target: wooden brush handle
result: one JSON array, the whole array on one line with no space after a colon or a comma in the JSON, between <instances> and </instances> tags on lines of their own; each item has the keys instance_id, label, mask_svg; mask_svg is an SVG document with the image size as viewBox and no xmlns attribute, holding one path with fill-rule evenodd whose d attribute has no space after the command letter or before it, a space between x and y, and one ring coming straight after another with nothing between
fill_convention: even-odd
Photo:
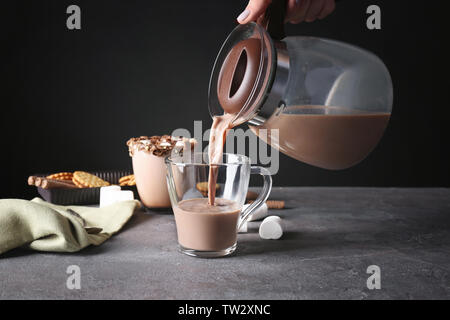
<instances>
[{"instance_id":1,"label":"wooden brush handle","mask_svg":"<svg viewBox=\"0 0 450 320\"><path fill-rule=\"evenodd\" d=\"M266 203L268 208L271 209L283 209L285 206L285 201L281 200L267 200ZM250 203L255 202L252 200L248 202Z\"/></svg>"}]
</instances>

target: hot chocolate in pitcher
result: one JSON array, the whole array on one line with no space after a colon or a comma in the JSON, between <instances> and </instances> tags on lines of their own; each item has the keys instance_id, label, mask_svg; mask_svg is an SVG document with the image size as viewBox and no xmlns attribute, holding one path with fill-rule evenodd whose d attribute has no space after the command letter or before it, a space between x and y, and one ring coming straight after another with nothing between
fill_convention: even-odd
<instances>
[{"instance_id":1,"label":"hot chocolate in pitcher","mask_svg":"<svg viewBox=\"0 0 450 320\"><path fill-rule=\"evenodd\" d=\"M333 40L304 36L284 37L284 15L286 0L274 0L260 21L237 26L226 39L216 59L209 84L209 110L215 121L219 116L228 120L228 128L247 122L254 133L273 147L293 158L318 167L335 170L348 168L362 161L375 147L381 138L389 120L392 108L393 96L392 82L388 70L380 59L370 52L349 44Z\"/></svg>"}]
</instances>

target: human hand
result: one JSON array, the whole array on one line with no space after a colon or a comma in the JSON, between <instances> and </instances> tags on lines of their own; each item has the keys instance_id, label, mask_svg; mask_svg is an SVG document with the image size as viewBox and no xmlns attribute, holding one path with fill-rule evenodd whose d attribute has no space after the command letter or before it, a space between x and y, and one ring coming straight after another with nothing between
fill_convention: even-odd
<instances>
[{"instance_id":1,"label":"human hand","mask_svg":"<svg viewBox=\"0 0 450 320\"><path fill-rule=\"evenodd\" d=\"M296 24L304 21L308 22L312 22L318 19L323 19L334 11L335 7L335 0L287 0L286 17L285 21ZM271 1L272 0L250 0L245 10L238 16L237 21L242 25L251 21L255 21L264 13Z\"/></svg>"}]
</instances>

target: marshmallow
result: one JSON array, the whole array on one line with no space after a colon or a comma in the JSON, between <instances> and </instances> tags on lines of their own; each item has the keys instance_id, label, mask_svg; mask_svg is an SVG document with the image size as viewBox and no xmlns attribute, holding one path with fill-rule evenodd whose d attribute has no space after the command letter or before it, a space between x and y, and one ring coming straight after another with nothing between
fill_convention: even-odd
<instances>
[{"instance_id":1,"label":"marshmallow","mask_svg":"<svg viewBox=\"0 0 450 320\"><path fill-rule=\"evenodd\" d=\"M262 222L259 229L259 234L262 239L280 239L283 234L282 221L280 217L276 216L270 216L266 218L262 221Z\"/></svg>"},{"instance_id":2,"label":"marshmallow","mask_svg":"<svg viewBox=\"0 0 450 320\"><path fill-rule=\"evenodd\" d=\"M254 211L253 212L249 217L247 221L253 221L260 220L268 216L268 208L266 203L264 202L259 208ZM251 204L246 204L245 206L244 204L243 210L247 209L247 207Z\"/></svg>"},{"instance_id":3,"label":"marshmallow","mask_svg":"<svg viewBox=\"0 0 450 320\"><path fill-rule=\"evenodd\" d=\"M201 192L197 190L198 189L194 187L189 189L183 194L183 196L182 200L184 200L196 198L203 198L203 196Z\"/></svg>"},{"instance_id":4,"label":"marshmallow","mask_svg":"<svg viewBox=\"0 0 450 320\"><path fill-rule=\"evenodd\" d=\"M108 191L113 190L120 191L121 189L121 187L117 185L111 185L109 186L105 186L100 188L100 194L104 193Z\"/></svg>"},{"instance_id":5,"label":"marshmallow","mask_svg":"<svg viewBox=\"0 0 450 320\"><path fill-rule=\"evenodd\" d=\"M100 208L110 205L117 202L130 200L134 200L134 196L133 191L129 190L126 190L122 191L120 187L121 186L108 186L106 187L101 187L100 192Z\"/></svg>"},{"instance_id":6,"label":"marshmallow","mask_svg":"<svg viewBox=\"0 0 450 320\"><path fill-rule=\"evenodd\" d=\"M109 193L115 191L120 191L121 189L121 187L117 185L114 185L110 186L100 187L100 207L103 207L108 204L105 203L105 201L110 202L110 200L108 199L112 198L108 196Z\"/></svg>"},{"instance_id":7,"label":"marshmallow","mask_svg":"<svg viewBox=\"0 0 450 320\"><path fill-rule=\"evenodd\" d=\"M134 195L133 191L129 190L124 190L122 191L117 191L114 193L115 199L114 203L117 202L123 201L134 200Z\"/></svg>"}]
</instances>

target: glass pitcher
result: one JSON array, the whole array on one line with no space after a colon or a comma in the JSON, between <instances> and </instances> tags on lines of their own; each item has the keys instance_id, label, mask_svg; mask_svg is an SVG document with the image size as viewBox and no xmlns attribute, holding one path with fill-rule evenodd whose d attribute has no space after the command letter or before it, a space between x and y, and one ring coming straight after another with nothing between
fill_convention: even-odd
<instances>
[{"instance_id":1,"label":"glass pitcher","mask_svg":"<svg viewBox=\"0 0 450 320\"><path fill-rule=\"evenodd\" d=\"M336 170L348 168L362 161L375 147L381 138L388 123L392 109L393 95L392 81L387 68L379 58L372 53L358 47L335 40L303 36L285 37L283 28L284 20L285 1L274 0L261 21L237 26L226 39L215 61L209 84L209 109L212 117L226 113L235 114L232 127L247 122L253 132L270 145L291 157L306 163L323 168Z\"/></svg>"}]
</instances>

